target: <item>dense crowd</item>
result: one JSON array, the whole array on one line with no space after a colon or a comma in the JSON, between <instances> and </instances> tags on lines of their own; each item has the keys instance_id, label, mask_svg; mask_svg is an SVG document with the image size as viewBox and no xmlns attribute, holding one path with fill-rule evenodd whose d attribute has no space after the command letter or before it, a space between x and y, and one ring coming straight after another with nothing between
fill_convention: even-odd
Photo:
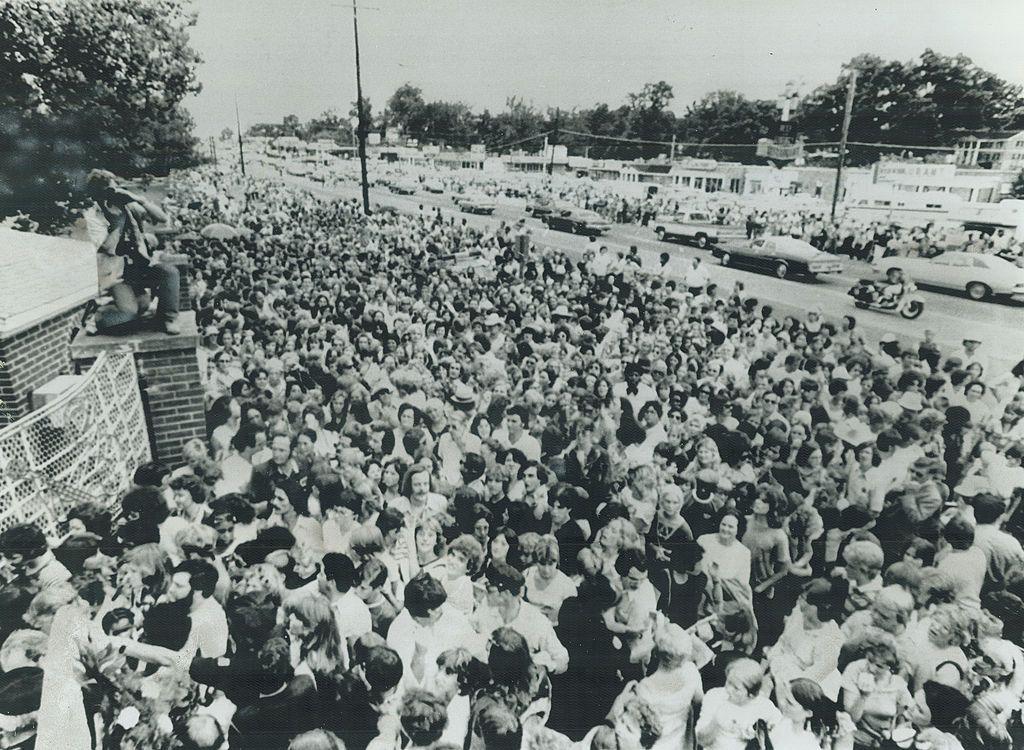
<instances>
[{"instance_id":1,"label":"dense crowd","mask_svg":"<svg viewBox=\"0 0 1024 750\"><path fill-rule=\"evenodd\" d=\"M997 255L1019 265L1024 264L1024 245L1005 228L987 234L978 230L967 231L941 222L925 221L911 223L858 218L842 203L835 219L830 219L827 201L803 195L801 205L794 196L741 195L725 192L707 192L661 188L656 192L643 198L621 194L614 183L559 176L555 178L525 175L461 176L423 178L425 184L434 184L450 193L480 192L493 196L524 198L529 202L540 198L593 211L614 223L652 226L658 217L670 218L682 212L700 212L712 223L728 228L749 239L759 236L790 236L804 241L824 251L866 261L885 256L930 257L952 250ZM354 180L358 177L350 172L349 178Z\"/></svg>"},{"instance_id":2,"label":"dense crowd","mask_svg":"<svg viewBox=\"0 0 1024 750\"><path fill-rule=\"evenodd\" d=\"M704 280L691 284L595 253L582 260L536 246L510 226L481 231L441 212L361 214L354 201L324 201L268 181L222 186L199 170L179 178L165 208L183 231L224 220L244 229L237 240L171 240L191 257L194 306L202 334L209 440L191 442L175 465L144 464L115 508L76 505L59 540L27 524L0 533L5 583L0 592L0 712L4 748L182 748L190 750L530 749L878 750L895 747L1005 750L1022 745L1024 562L1016 515L1024 480L1024 361L1009 370L968 332L961 347L864 340L852 316L834 326L813 309L801 321ZM487 262L468 270L450 258L466 250Z\"/></svg>"}]
</instances>

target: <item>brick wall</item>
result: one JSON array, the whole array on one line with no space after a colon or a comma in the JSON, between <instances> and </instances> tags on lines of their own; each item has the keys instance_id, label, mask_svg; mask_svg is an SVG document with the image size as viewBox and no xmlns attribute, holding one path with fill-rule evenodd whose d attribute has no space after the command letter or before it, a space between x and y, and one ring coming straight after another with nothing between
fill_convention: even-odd
<instances>
[{"instance_id":1,"label":"brick wall","mask_svg":"<svg viewBox=\"0 0 1024 750\"><path fill-rule=\"evenodd\" d=\"M17 420L31 411L31 397L34 390L58 376L73 372L69 345L72 327L78 324L83 308L79 306L45 321L0 342L0 403L0 426Z\"/></svg>"},{"instance_id":2,"label":"brick wall","mask_svg":"<svg viewBox=\"0 0 1024 750\"><path fill-rule=\"evenodd\" d=\"M197 351L199 338L196 332L194 313L184 313L182 317L183 331L180 336L167 336L161 333L145 332L122 337L78 337L72 346L73 358L79 370L84 371L97 358L99 351L128 349L132 351L143 390L156 459L174 465L180 463L183 444L193 438L206 439L204 391L201 381Z\"/></svg>"}]
</instances>

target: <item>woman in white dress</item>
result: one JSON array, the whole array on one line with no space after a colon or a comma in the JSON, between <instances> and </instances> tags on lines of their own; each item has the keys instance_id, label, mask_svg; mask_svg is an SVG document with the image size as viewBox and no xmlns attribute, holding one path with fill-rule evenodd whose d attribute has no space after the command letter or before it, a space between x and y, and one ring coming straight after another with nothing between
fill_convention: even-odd
<instances>
[{"instance_id":1,"label":"woman in white dress","mask_svg":"<svg viewBox=\"0 0 1024 750\"><path fill-rule=\"evenodd\" d=\"M809 678L822 687L831 699L837 699L841 678L838 668L839 658L844 642L844 635L836 620L841 604L833 593L832 584L825 579L815 579L809 583L792 613L787 617L783 633L775 645L766 651L771 673L776 685L776 694L780 709L784 710L789 699L788 686L791 681L800 678Z\"/></svg>"},{"instance_id":2,"label":"woman in white dress","mask_svg":"<svg viewBox=\"0 0 1024 750\"><path fill-rule=\"evenodd\" d=\"M749 741L756 738L759 725L769 734L781 722L782 716L777 707L767 698L761 695L764 677L761 665L749 658L741 658L731 663L727 669L725 687L712 689L706 694L696 726L696 738L702 750L746 750Z\"/></svg>"},{"instance_id":3,"label":"woman in white dress","mask_svg":"<svg viewBox=\"0 0 1024 750\"><path fill-rule=\"evenodd\" d=\"M649 705L658 717L661 728L660 737L651 750L694 750L694 740L692 732L688 732L694 708L700 705L703 698L702 680L697 667L693 660L693 640L680 626L670 623L666 623L654 633L654 661L658 666L650 676L630 685L624 690L623 695L632 692Z\"/></svg>"}]
</instances>

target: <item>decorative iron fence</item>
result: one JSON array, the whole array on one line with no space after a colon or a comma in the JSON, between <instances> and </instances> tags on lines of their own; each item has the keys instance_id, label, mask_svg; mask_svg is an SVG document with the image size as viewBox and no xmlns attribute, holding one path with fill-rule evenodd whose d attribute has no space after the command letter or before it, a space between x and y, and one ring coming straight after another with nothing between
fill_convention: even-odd
<instances>
[{"instance_id":1,"label":"decorative iron fence","mask_svg":"<svg viewBox=\"0 0 1024 750\"><path fill-rule=\"evenodd\" d=\"M102 353L81 381L53 401L0 431L0 531L18 523L35 522L52 538L60 535L59 525L69 509L87 500L111 509L130 484L136 467L152 458L134 359L131 353L113 354Z\"/></svg>"}]
</instances>

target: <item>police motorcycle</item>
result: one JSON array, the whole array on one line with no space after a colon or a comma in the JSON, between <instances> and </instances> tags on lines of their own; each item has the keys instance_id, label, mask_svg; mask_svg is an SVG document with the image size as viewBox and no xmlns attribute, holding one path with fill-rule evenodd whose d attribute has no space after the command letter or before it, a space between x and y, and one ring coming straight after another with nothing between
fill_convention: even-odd
<instances>
[{"instance_id":1,"label":"police motorcycle","mask_svg":"<svg viewBox=\"0 0 1024 750\"><path fill-rule=\"evenodd\" d=\"M924 312L924 298L913 282L900 269L891 269L883 282L869 279L860 279L848 292L857 308L875 310L885 312L896 312L906 319L916 319Z\"/></svg>"}]
</instances>

